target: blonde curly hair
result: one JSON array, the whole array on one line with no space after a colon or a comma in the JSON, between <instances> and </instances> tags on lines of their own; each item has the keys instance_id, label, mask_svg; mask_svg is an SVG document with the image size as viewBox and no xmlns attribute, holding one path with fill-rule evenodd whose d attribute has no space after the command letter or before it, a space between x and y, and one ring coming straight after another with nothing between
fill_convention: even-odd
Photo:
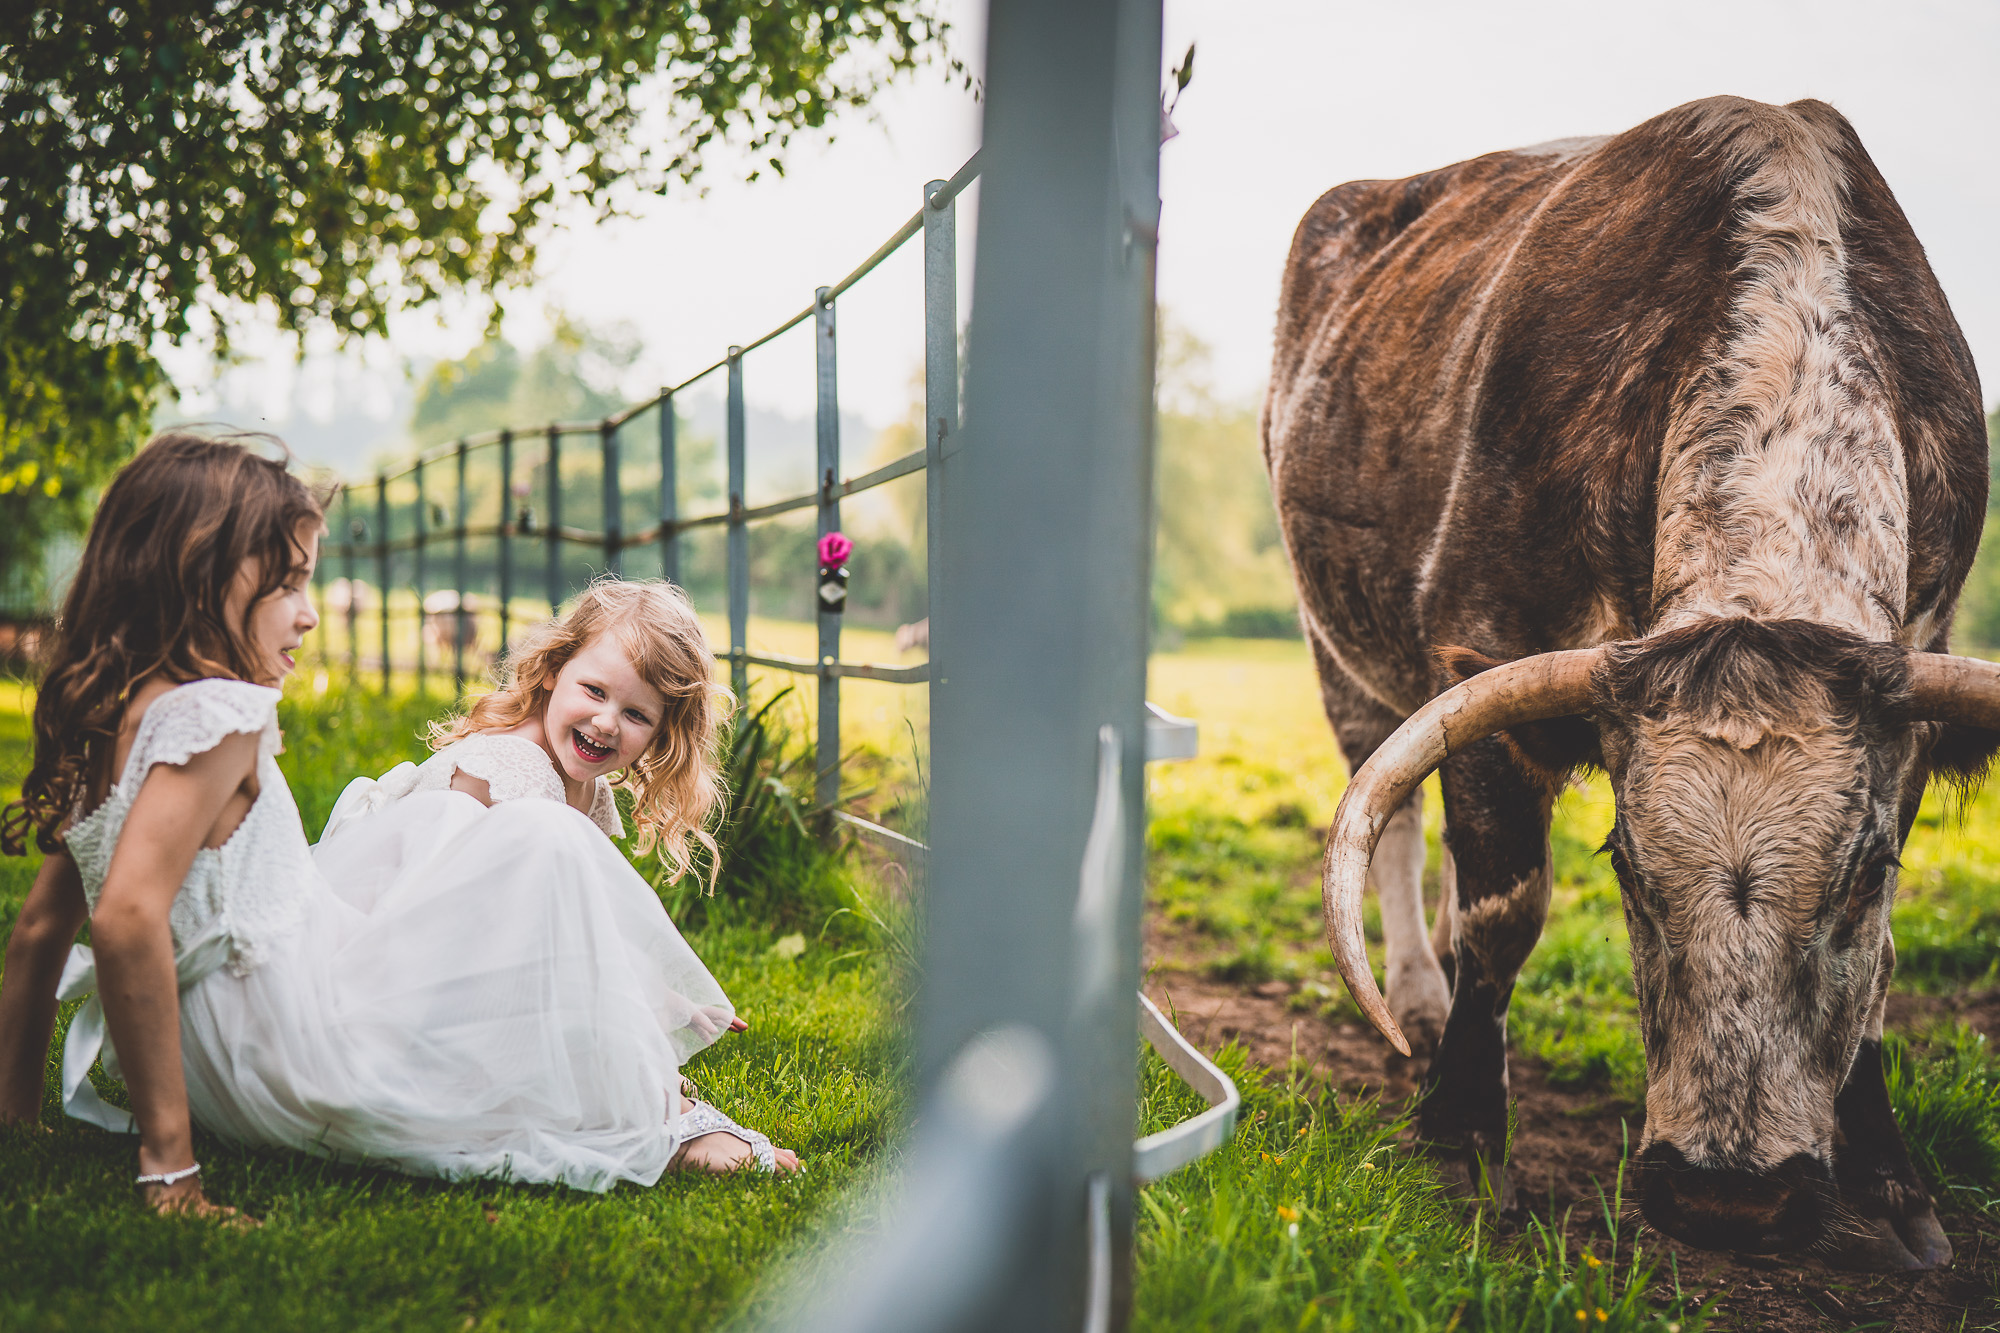
<instances>
[{"instance_id":1,"label":"blonde curly hair","mask_svg":"<svg viewBox=\"0 0 2000 1333\"><path fill-rule=\"evenodd\" d=\"M632 792L636 853L643 856L657 848L677 880L693 869L696 844L708 851L708 891L712 892L720 850L706 827L724 792L718 751L720 725L735 706L734 696L712 677L712 656L694 608L680 588L666 581L601 578L588 585L564 615L529 630L507 654L498 689L473 701L464 714L432 724L430 742L435 749L478 733L512 730L542 712L559 672L578 651L602 633L614 633L639 676L662 696L665 711L646 753L613 779L613 786Z\"/></svg>"}]
</instances>

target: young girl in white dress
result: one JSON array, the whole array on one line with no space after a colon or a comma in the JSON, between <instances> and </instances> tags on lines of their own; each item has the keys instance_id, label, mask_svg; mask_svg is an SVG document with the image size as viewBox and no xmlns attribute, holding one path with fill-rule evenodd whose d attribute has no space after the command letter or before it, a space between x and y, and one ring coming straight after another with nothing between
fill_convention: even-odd
<instances>
[{"instance_id":1,"label":"young girl in white dress","mask_svg":"<svg viewBox=\"0 0 2000 1333\"><path fill-rule=\"evenodd\" d=\"M59 1001L91 997L73 1019L62 1059L65 1110L105 1128L139 1133L139 1184L157 1209L211 1214L193 1154L191 1119L224 1136L455 1177L494 1175L602 1190L621 1178L650 1184L675 1161L722 1170L747 1157L791 1167L796 1161L682 1096L677 1064L730 1023L727 999L596 825L564 800L514 799L510 782L436 793L436 827L405 830L397 854L372 857L373 875L334 889L316 863L276 759L278 685L316 619L306 592L323 524L316 499L280 465L234 443L175 432L151 442L106 490L65 608L34 716L35 761L0 829L0 849L18 855L31 837L46 857L8 940L0 996L0 1123L38 1120L44 1063ZM130 1093L130 1113L102 1102L87 1076L98 1056ZM474 882L451 855L479 856L505 833L512 857L481 862L494 878ZM627 680L618 723L623 754L626 704L649 700ZM649 734L639 764L696 737L657 745ZM87 918L95 950L70 946Z\"/></svg>"}]
</instances>

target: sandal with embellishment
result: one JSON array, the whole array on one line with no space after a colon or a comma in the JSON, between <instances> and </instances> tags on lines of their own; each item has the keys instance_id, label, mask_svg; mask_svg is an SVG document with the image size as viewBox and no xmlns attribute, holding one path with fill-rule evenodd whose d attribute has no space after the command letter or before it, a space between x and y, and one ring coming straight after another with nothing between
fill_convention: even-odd
<instances>
[{"instance_id":1,"label":"sandal with embellishment","mask_svg":"<svg viewBox=\"0 0 2000 1333\"><path fill-rule=\"evenodd\" d=\"M768 1173L775 1173L777 1169L774 1147L767 1136L743 1127L708 1103L696 1100L692 1107L682 1113L680 1122L683 1151L698 1138L717 1132L730 1134L748 1146L759 1169Z\"/></svg>"}]
</instances>

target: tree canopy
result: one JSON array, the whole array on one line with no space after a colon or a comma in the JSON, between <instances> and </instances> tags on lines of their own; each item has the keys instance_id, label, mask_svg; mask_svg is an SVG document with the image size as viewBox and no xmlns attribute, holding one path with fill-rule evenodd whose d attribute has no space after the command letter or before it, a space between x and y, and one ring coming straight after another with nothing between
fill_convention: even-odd
<instances>
[{"instance_id":1,"label":"tree canopy","mask_svg":"<svg viewBox=\"0 0 2000 1333\"><path fill-rule=\"evenodd\" d=\"M873 97L889 80L941 51L946 29L933 0L285 0L136 0L110 5L25 4L0 14L0 534L52 511L19 501L78 494L120 459L143 428L163 379L153 349L187 334L197 310L210 309L219 353L227 351L231 312L264 304L287 332L327 324L347 335L383 331L392 311L462 288L490 294L531 274L539 229L571 198L615 209L621 190L659 191L694 178L718 142L747 147L758 169L780 169L791 137Z\"/></svg>"}]
</instances>

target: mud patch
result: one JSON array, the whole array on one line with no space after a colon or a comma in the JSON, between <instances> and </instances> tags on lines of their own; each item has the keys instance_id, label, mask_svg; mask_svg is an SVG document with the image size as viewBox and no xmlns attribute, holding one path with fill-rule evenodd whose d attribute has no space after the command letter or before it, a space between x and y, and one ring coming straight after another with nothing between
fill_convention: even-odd
<instances>
[{"instance_id":1,"label":"mud patch","mask_svg":"<svg viewBox=\"0 0 2000 1333\"><path fill-rule=\"evenodd\" d=\"M1941 1219L1957 1253L1949 1269L1915 1276L1850 1274L1799 1261L1719 1254L1679 1245L1643 1225L1630 1198L1610 1225L1606 1205L1615 1193L1623 1141L1638 1142L1644 1109L1549 1085L1541 1066L1515 1055L1510 1076L1518 1115L1508 1180L1513 1205L1499 1218L1502 1232L1520 1233L1533 1217L1560 1228L1572 1243L1604 1253L1616 1224L1622 1253L1637 1244L1657 1263L1658 1295L1671 1296L1674 1286L1698 1300L1715 1297L1714 1328L1799 1333L1871 1328L1927 1333L2000 1327L2000 1223L1971 1213L1945 1213ZM1279 1073L1290 1069L1347 1097L1378 1093L1385 1106L1397 1107L1415 1092L1423 1068L1394 1054L1371 1029L1292 1007L1298 988L1282 980L1243 985L1216 979L1174 960L1157 964L1147 978L1146 992L1195 1044L1210 1052L1233 1040L1257 1063ZM1937 1021L1964 1021L1994 1040L2000 1037L2000 991L1962 997L1897 995L1891 999L1890 1026L1917 1032Z\"/></svg>"}]
</instances>

